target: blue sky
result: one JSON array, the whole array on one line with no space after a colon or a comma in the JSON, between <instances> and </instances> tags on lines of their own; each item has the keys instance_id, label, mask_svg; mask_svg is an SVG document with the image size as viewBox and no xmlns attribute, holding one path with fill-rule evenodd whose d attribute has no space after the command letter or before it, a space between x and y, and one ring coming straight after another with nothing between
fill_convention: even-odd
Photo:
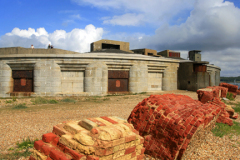
<instances>
[{"instance_id":1,"label":"blue sky","mask_svg":"<svg viewBox=\"0 0 240 160\"><path fill-rule=\"evenodd\" d=\"M240 55L240 0L138 0L40 0L0 0L0 47L16 47L14 46L29 47L32 43L37 48L45 48L50 42L56 48L76 51L82 53L89 51L89 44L100 39L110 39L130 42L130 49L141 48L150 48L159 51L167 49L181 51L181 56L186 59L188 50L198 49L202 50L202 59L205 60L222 68L221 76L240 76L240 67L239 63Z\"/></svg>"}]
</instances>

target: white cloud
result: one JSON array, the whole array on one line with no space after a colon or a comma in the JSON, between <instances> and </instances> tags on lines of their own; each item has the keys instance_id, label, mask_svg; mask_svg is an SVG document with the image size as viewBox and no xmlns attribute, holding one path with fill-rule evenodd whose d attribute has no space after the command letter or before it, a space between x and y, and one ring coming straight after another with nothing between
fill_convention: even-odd
<instances>
[{"instance_id":1,"label":"white cloud","mask_svg":"<svg viewBox=\"0 0 240 160\"><path fill-rule=\"evenodd\" d=\"M130 34L124 33L115 33L119 39L117 40L121 40L130 42L130 49L142 48L146 48L155 49L159 51L168 49L172 50L181 51L182 57L187 59L187 51L196 49L198 50L202 50L202 59L214 64L222 68L221 75L225 76L229 75L236 76L240 76L240 70L234 68L240 68L240 63L236 60L240 60L240 31L239 33L240 23L239 17L240 13L240 9L236 7L233 3L227 1L219 0L195 0L194 7L190 15L185 22L179 25L170 26L167 22L163 24L156 30L154 35L149 35L138 33L139 34L134 33ZM139 39L140 35L142 37L140 41ZM155 15L158 15L157 10ZM114 36L108 36L109 38Z\"/></svg>"},{"instance_id":2,"label":"white cloud","mask_svg":"<svg viewBox=\"0 0 240 160\"><path fill-rule=\"evenodd\" d=\"M86 5L93 6L98 8L105 9L111 12L117 10L118 14L120 15L115 15L110 18L109 20L103 22L105 24L122 25L127 26L125 25L130 25L134 26L139 25L143 23L150 23L156 25L158 25L169 20L171 18L177 15L182 11L186 10L187 9L192 9L194 2L193 0L171 0L165 1L167 0L148 0L150 1L144 0L73 0L71 1L75 2L80 5ZM135 16L136 18L135 23L131 21Z\"/></svg>"},{"instance_id":3,"label":"white cloud","mask_svg":"<svg viewBox=\"0 0 240 160\"><path fill-rule=\"evenodd\" d=\"M110 24L114 25L129 26L127 25L133 26L137 26L143 23L144 15L140 14L136 15L138 14L134 14L129 13L119 16L115 16L110 19L105 20L104 19L103 24Z\"/></svg>"},{"instance_id":4,"label":"white cloud","mask_svg":"<svg viewBox=\"0 0 240 160\"><path fill-rule=\"evenodd\" d=\"M18 28L14 28L11 33L7 33L0 38L0 47L12 47L19 46L29 48L32 43L36 48L46 48L49 43L53 45L56 49L57 48L74 51L79 52L86 52L90 51L90 43L101 39L102 38L103 30L102 28L96 28L96 27L92 25L88 25L83 29L77 29L79 28L74 29L70 32L67 32L63 30L57 30L52 33L48 33L44 28L38 28L36 32L34 28L30 28L27 30L21 30Z\"/></svg>"}]
</instances>

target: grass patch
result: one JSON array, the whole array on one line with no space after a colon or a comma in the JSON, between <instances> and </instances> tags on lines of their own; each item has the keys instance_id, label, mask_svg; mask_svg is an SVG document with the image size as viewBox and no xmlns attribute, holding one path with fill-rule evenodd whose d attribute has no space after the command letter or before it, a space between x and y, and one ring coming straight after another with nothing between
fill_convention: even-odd
<instances>
[{"instance_id":1,"label":"grass patch","mask_svg":"<svg viewBox=\"0 0 240 160\"><path fill-rule=\"evenodd\" d=\"M231 133L236 133L234 134L240 135L240 123L233 121L233 126L230 126L226 124L220 123L216 123L216 126L213 130L212 128L212 132L215 136L222 137L225 135L227 135Z\"/></svg>"},{"instance_id":2,"label":"grass patch","mask_svg":"<svg viewBox=\"0 0 240 160\"><path fill-rule=\"evenodd\" d=\"M24 102L23 104L19 104L14 106L13 109L23 109L28 108Z\"/></svg>"},{"instance_id":3,"label":"grass patch","mask_svg":"<svg viewBox=\"0 0 240 160\"><path fill-rule=\"evenodd\" d=\"M240 113L240 103L239 103L234 106L236 107L232 107L235 111L236 112Z\"/></svg>"},{"instance_id":4,"label":"grass patch","mask_svg":"<svg viewBox=\"0 0 240 160\"><path fill-rule=\"evenodd\" d=\"M109 100L111 99L106 97L102 99L102 97L100 96L91 96L84 99L86 100L84 101L89 102L95 102L100 103L100 102Z\"/></svg>"},{"instance_id":5,"label":"grass patch","mask_svg":"<svg viewBox=\"0 0 240 160\"><path fill-rule=\"evenodd\" d=\"M71 102L75 103L76 101L76 100L68 98L63 99L60 101L64 102Z\"/></svg>"},{"instance_id":6,"label":"grass patch","mask_svg":"<svg viewBox=\"0 0 240 160\"><path fill-rule=\"evenodd\" d=\"M30 101L34 104L47 104L48 102L48 100L42 97L37 97L33 99Z\"/></svg>"},{"instance_id":7,"label":"grass patch","mask_svg":"<svg viewBox=\"0 0 240 160\"><path fill-rule=\"evenodd\" d=\"M226 98L230 100L234 100L233 94L228 92Z\"/></svg>"},{"instance_id":8,"label":"grass patch","mask_svg":"<svg viewBox=\"0 0 240 160\"><path fill-rule=\"evenodd\" d=\"M48 100L48 99L41 97L37 97L33 99L30 101L34 104L54 104L58 103L58 101L53 99Z\"/></svg>"},{"instance_id":9,"label":"grass patch","mask_svg":"<svg viewBox=\"0 0 240 160\"><path fill-rule=\"evenodd\" d=\"M10 148L7 150L12 151L12 152L8 154L4 154L0 155L0 159L2 160L15 159L19 159L21 157L27 157L31 155L31 152L28 150L31 148L33 148L34 144L35 141L39 139L33 140L31 140L28 138L24 140L20 143L18 142L16 143L17 147L15 148Z\"/></svg>"},{"instance_id":10,"label":"grass patch","mask_svg":"<svg viewBox=\"0 0 240 160\"><path fill-rule=\"evenodd\" d=\"M59 101L52 99L50 99L48 102L48 103L53 104L59 103L57 102Z\"/></svg>"},{"instance_id":11,"label":"grass patch","mask_svg":"<svg viewBox=\"0 0 240 160\"><path fill-rule=\"evenodd\" d=\"M10 100L6 100L5 103L12 103L14 101Z\"/></svg>"}]
</instances>

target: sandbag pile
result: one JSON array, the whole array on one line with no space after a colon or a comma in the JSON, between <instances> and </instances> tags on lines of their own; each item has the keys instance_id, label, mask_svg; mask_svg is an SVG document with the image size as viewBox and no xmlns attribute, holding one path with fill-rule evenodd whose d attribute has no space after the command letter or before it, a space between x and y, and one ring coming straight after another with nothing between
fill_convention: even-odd
<instances>
[{"instance_id":1,"label":"sandbag pile","mask_svg":"<svg viewBox=\"0 0 240 160\"><path fill-rule=\"evenodd\" d=\"M117 117L101 117L99 118L90 118L79 121L74 121L64 122L57 125L53 127L52 133L48 133L43 135L41 140L35 141L34 146L30 160L113 160L139 160L143 159L145 150L143 146L144 139L139 135L138 131L133 128L132 124L127 123L127 121Z\"/></svg>"},{"instance_id":2,"label":"sandbag pile","mask_svg":"<svg viewBox=\"0 0 240 160\"><path fill-rule=\"evenodd\" d=\"M153 157L163 159L180 159L187 155L195 149L202 143L205 138L204 134L206 130L207 131L211 130L219 116L224 112L224 108L219 105L215 105L214 102L204 104L185 95L166 94L164 95L152 95L148 98L145 99L136 106L131 113L128 119L129 124L130 122L134 127L144 139L145 154L149 154ZM227 119L223 119L224 121Z\"/></svg>"},{"instance_id":3,"label":"sandbag pile","mask_svg":"<svg viewBox=\"0 0 240 160\"><path fill-rule=\"evenodd\" d=\"M218 85L226 88L228 88L228 92L233 94L234 99L238 93L238 86L236 85L225 83L221 83Z\"/></svg>"},{"instance_id":4,"label":"sandbag pile","mask_svg":"<svg viewBox=\"0 0 240 160\"><path fill-rule=\"evenodd\" d=\"M218 86L212 86L214 87L209 86L209 87L197 90L198 98L198 100L202 102L202 103L206 103L213 100L215 98L221 98L226 97L228 90L229 89L224 87Z\"/></svg>"}]
</instances>

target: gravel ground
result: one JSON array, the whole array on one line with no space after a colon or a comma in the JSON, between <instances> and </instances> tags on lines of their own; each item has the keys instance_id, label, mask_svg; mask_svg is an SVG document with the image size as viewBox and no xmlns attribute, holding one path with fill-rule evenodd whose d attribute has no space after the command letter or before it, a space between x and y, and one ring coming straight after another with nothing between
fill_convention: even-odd
<instances>
[{"instance_id":1,"label":"gravel ground","mask_svg":"<svg viewBox=\"0 0 240 160\"><path fill-rule=\"evenodd\" d=\"M53 126L64 121L71 120L79 120L90 117L109 116L118 116L127 119L134 107L141 101L149 96L151 94L147 93L148 94L103 97L77 97L77 103L64 103L52 104L32 105L31 98L18 99L12 104L19 103L25 103L29 107L26 109L13 110L10 104L7 104L5 99L1 99L0 104L0 123L0 153L4 154L8 152L7 150L11 147L15 147L16 142L20 142L28 137L31 139L41 139L41 136L46 133L51 132ZM206 140L202 143L201 148L199 148L186 157L190 159L240 159L240 136L233 135L225 136L222 138L216 137L210 132L206 135ZM186 91L173 91L167 92L152 93L157 94L173 93L187 95L196 100L198 95L194 92ZM235 102L240 102L240 96L237 96ZM149 160L154 158L147 156L144 159ZM61 99L61 97L56 97L56 99ZM239 117L236 121L240 122Z\"/></svg>"}]
</instances>

